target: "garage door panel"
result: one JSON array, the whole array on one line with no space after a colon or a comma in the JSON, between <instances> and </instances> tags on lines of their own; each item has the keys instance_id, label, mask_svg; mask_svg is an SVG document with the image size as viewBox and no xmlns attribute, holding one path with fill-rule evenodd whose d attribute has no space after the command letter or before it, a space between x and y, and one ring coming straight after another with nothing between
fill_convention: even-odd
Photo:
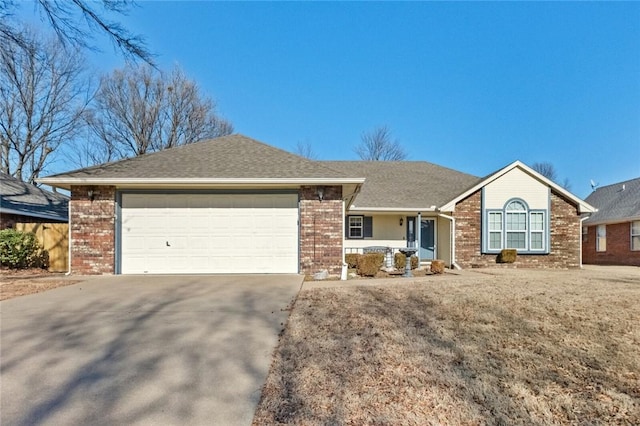
<instances>
[{"instance_id":1,"label":"garage door panel","mask_svg":"<svg viewBox=\"0 0 640 426\"><path fill-rule=\"evenodd\" d=\"M121 224L121 273L132 273L294 273L298 272L298 218L297 195L291 194L126 194L122 195Z\"/></svg>"}]
</instances>

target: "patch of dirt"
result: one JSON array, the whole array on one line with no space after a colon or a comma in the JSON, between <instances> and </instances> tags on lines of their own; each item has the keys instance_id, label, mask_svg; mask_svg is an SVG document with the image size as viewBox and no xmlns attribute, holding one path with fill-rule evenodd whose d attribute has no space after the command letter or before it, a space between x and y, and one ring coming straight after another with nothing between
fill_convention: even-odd
<instances>
[{"instance_id":1,"label":"patch of dirt","mask_svg":"<svg viewBox=\"0 0 640 426\"><path fill-rule=\"evenodd\" d=\"M503 269L465 273L442 280L435 277L405 285L348 286L336 288L314 288L300 291L276 353L252 424L256 425L299 424L445 424L640 424L640 286L640 268L590 269L563 271Z\"/></svg>"},{"instance_id":2,"label":"patch of dirt","mask_svg":"<svg viewBox=\"0 0 640 426\"><path fill-rule=\"evenodd\" d=\"M2 268L0 271L0 300L5 300L21 296L43 292L52 289L77 283L79 281L67 279L62 273L51 273L42 269L33 269L15 270Z\"/></svg>"}]
</instances>

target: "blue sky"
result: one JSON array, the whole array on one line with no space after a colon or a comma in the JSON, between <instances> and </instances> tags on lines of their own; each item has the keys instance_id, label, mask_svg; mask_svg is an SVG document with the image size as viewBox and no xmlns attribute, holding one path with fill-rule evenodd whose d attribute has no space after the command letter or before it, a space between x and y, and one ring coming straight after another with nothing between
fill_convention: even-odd
<instances>
[{"instance_id":1,"label":"blue sky","mask_svg":"<svg viewBox=\"0 0 640 426\"><path fill-rule=\"evenodd\" d=\"M590 178L604 185L640 176L640 3L550 2L478 3L440 2L313 2L289 3L149 2L143 1L121 22L131 30L144 36L163 69L178 64L218 103L219 111L234 124L236 131L284 149L293 150L298 142L311 144L319 159L357 159L353 149L359 142L361 133L386 124L409 153L409 159L429 161L482 177L517 159L526 163L551 162L562 180L568 178L573 192L584 198L590 193ZM106 43L102 53L89 55L93 66L106 73L124 62Z\"/></svg>"}]
</instances>

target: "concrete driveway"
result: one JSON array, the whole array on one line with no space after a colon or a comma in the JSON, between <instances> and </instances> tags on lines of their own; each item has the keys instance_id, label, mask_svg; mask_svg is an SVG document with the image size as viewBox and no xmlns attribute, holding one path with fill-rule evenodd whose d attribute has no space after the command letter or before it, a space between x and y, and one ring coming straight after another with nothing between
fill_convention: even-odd
<instances>
[{"instance_id":1,"label":"concrete driveway","mask_svg":"<svg viewBox=\"0 0 640 426\"><path fill-rule=\"evenodd\" d=\"M287 308L301 287L303 277L296 275L224 276L119 276L94 278L75 285L1 302L0 348L1 388L0 424L5 425L129 425L133 424L176 425L247 425L251 422L278 338L288 315Z\"/></svg>"}]
</instances>

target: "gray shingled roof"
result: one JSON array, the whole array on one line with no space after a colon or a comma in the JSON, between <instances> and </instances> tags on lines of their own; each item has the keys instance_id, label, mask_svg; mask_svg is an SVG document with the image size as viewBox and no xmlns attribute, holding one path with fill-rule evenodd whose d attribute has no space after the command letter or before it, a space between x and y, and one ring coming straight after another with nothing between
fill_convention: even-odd
<instances>
[{"instance_id":1,"label":"gray shingled roof","mask_svg":"<svg viewBox=\"0 0 640 426\"><path fill-rule=\"evenodd\" d=\"M330 167L352 175L363 176L366 180L360 192L353 203L358 209L396 208L400 210L417 210L435 206L439 207L479 181L478 177L426 162L416 161L325 161L321 163Z\"/></svg>"},{"instance_id":2,"label":"gray shingled roof","mask_svg":"<svg viewBox=\"0 0 640 426\"><path fill-rule=\"evenodd\" d=\"M265 179L346 178L353 177L327 167L318 162L312 161L239 134L235 134L185 145L128 159L50 176L42 180L55 179L59 180L68 179L181 179Z\"/></svg>"},{"instance_id":3,"label":"gray shingled roof","mask_svg":"<svg viewBox=\"0 0 640 426\"><path fill-rule=\"evenodd\" d=\"M4 173L0 173L0 213L5 214L14 214L53 220L60 221L64 221L68 220L68 197L60 194L47 191L30 184L23 182Z\"/></svg>"},{"instance_id":4,"label":"gray shingled roof","mask_svg":"<svg viewBox=\"0 0 640 426\"><path fill-rule=\"evenodd\" d=\"M634 220L640 219L640 178L634 179L598 188L587 197L585 201L597 208L599 210L592 214L584 223L590 225L601 223Z\"/></svg>"}]
</instances>

